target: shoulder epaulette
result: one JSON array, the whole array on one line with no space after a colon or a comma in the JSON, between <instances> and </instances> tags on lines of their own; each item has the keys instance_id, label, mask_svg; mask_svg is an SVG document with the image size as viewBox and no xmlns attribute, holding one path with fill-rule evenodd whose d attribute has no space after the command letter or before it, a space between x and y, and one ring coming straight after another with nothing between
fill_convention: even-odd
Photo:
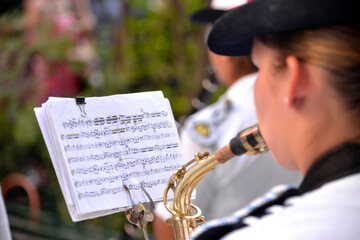
<instances>
[{"instance_id":1,"label":"shoulder epaulette","mask_svg":"<svg viewBox=\"0 0 360 240\"><path fill-rule=\"evenodd\" d=\"M215 144L216 140L217 140L220 133L218 129L221 124L227 117L231 109L231 104L229 100L225 98L221 98L215 103L205 108L187 119L185 126L185 130L189 132L192 137L198 142L203 145L209 146Z\"/></svg>"}]
</instances>

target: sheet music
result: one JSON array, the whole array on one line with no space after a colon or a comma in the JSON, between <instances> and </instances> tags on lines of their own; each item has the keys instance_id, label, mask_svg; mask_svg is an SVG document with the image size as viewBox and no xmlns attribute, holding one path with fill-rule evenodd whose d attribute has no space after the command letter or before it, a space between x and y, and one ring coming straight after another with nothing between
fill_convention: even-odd
<instances>
[{"instance_id":1,"label":"sheet music","mask_svg":"<svg viewBox=\"0 0 360 240\"><path fill-rule=\"evenodd\" d=\"M74 205L80 216L95 212L104 214L115 209L123 210L131 205L130 200L124 189L123 184L128 186L136 203L149 201L146 196L141 190L140 185L143 180L146 189L155 201L162 201L165 187L174 171L185 163L182 157L181 148L176 126L168 100L164 98L161 91L87 98L85 107L86 117L82 117L79 106L75 104L75 99L63 98L51 98L39 109L35 109L36 114L51 156L58 179L66 201L68 205ZM43 133L49 129L54 129L54 133ZM59 146L56 150L52 146Z\"/></svg>"}]
</instances>

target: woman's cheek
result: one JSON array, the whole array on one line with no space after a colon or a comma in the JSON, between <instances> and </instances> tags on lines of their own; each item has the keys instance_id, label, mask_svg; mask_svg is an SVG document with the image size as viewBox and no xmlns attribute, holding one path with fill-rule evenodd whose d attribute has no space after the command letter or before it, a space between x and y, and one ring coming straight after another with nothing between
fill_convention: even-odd
<instances>
[{"instance_id":1,"label":"woman's cheek","mask_svg":"<svg viewBox=\"0 0 360 240\"><path fill-rule=\"evenodd\" d=\"M269 87L266 83L266 79L260 77L262 76L260 74L259 76L255 83L254 90L254 94L256 110L257 118L259 127L263 137L264 137L265 142L271 141L272 139L271 138L273 127L271 123L271 110L271 106L270 102L271 100L269 94Z\"/></svg>"},{"instance_id":2,"label":"woman's cheek","mask_svg":"<svg viewBox=\"0 0 360 240\"><path fill-rule=\"evenodd\" d=\"M254 90L255 105L256 109L257 117L259 125L261 125L263 121L263 110L265 106L263 99L264 96L263 91L262 84L259 74L259 76L255 83Z\"/></svg>"}]
</instances>

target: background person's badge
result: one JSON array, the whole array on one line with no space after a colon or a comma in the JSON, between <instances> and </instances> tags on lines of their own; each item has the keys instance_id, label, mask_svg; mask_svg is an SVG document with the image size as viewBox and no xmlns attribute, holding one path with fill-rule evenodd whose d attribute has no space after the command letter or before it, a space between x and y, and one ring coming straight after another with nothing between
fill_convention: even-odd
<instances>
[{"instance_id":1,"label":"background person's badge","mask_svg":"<svg viewBox=\"0 0 360 240\"><path fill-rule=\"evenodd\" d=\"M193 137L194 137L196 141L204 145L211 145L215 143L216 142L217 130L214 126L207 122L203 121L195 121L197 122L193 122L190 128L190 132Z\"/></svg>"}]
</instances>

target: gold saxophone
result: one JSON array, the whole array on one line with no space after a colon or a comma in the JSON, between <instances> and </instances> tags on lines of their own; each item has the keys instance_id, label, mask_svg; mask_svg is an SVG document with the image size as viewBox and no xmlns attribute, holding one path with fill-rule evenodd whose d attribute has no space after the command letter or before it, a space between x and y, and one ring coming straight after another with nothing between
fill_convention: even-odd
<instances>
[{"instance_id":1,"label":"gold saxophone","mask_svg":"<svg viewBox=\"0 0 360 240\"><path fill-rule=\"evenodd\" d=\"M213 155L209 155L209 153L199 153L195 154L195 158L176 170L170 179L164 193L164 204L168 211L172 214L171 218L167 219L166 223L172 226L174 231L175 240L184 240L189 239L190 235L194 228L205 221L204 217L201 214L200 208L195 205L191 204L191 196L193 191L197 185L205 176L209 172L221 163L224 163L237 155L239 156L245 154L252 155L269 151L261 135L257 124L240 132L229 144L218 150ZM170 189L174 192L173 208L168 205L167 197Z\"/></svg>"}]
</instances>

